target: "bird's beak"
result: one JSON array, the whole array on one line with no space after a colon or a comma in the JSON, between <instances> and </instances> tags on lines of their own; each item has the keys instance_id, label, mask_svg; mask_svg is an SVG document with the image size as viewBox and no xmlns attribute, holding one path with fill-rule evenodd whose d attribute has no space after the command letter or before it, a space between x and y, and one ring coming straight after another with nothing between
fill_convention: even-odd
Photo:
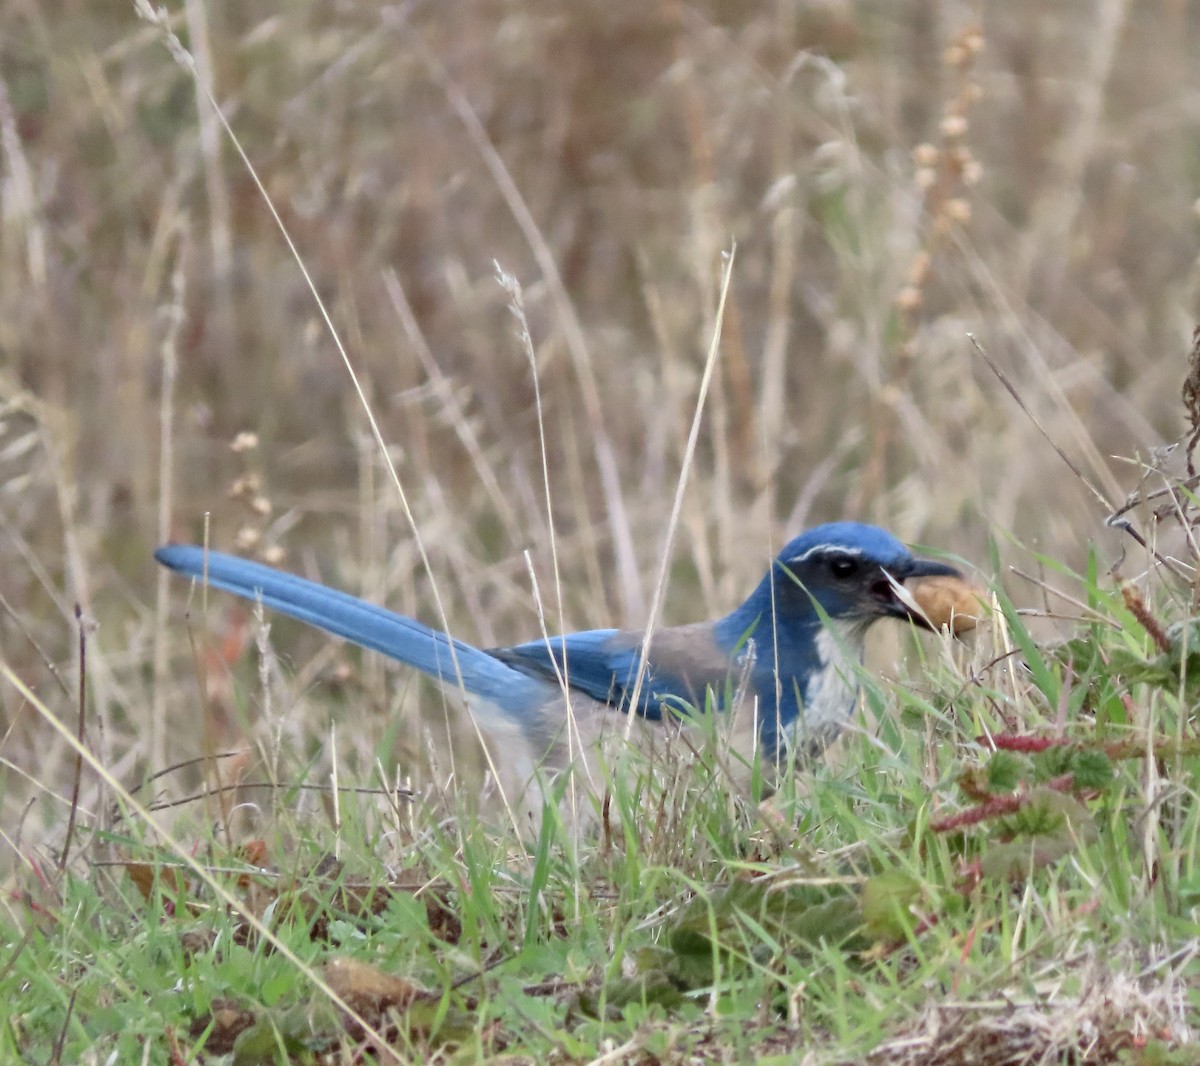
<instances>
[{"instance_id":1,"label":"bird's beak","mask_svg":"<svg viewBox=\"0 0 1200 1066\"><path fill-rule=\"evenodd\" d=\"M928 559L914 558L904 567L893 568L894 576L899 580L905 580L916 577L944 576L962 578L961 572L954 567Z\"/></svg>"},{"instance_id":2,"label":"bird's beak","mask_svg":"<svg viewBox=\"0 0 1200 1066\"><path fill-rule=\"evenodd\" d=\"M952 566L927 559L915 557L881 571L880 579L871 586L871 593L880 606L881 613L908 620L926 629L934 629L925 612L903 583L911 578L947 577L962 580L962 574Z\"/></svg>"}]
</instances>

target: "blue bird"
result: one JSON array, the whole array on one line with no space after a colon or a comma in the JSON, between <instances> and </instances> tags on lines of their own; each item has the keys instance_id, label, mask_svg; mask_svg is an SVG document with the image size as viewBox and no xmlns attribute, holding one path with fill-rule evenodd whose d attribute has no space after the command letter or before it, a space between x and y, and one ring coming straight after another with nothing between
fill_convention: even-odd
<instances>
[{"instance_id":1,"label":"blue bird","mask_svg":"<svg viewBox=\"0 0 1200 1066\"><path fill-rule=\"evenodd\" d=\"M840 521L815 527L788 542L747 600L719 621L660 628L652 635L642 684L637 685L643 638L640 632L609 629L586 631L500 648L480 649L416 621L350 595L270 567L196 546L168 544L155 551L157 561L178 573L255 601L418 669L450 691L462 693L483 727L503 737L517 736L526 743L529 767L562 770L578 750L567 723L590 723L582 732L582 744L622 722L635 697L637 715L650 721L673 720L704 707L751 714L752 739L763 759L776 762L806 750L820 750L841 731L857 703L856 667L861 664L865 632L878 618L893 617L929 628L929 622L897 590L907 578L962 575L951 566L914 556L899 540L879 527Z\"/></svg>"}]
</instances>

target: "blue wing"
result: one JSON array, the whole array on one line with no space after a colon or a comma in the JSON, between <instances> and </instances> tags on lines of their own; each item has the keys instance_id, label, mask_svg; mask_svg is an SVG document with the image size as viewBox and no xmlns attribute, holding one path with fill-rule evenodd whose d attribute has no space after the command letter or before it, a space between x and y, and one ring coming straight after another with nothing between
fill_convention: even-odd
<instances>
[{"instance_id":1,"label":"blue wing","mask_svg":"<svg viewBox=\"0 0 1200 1066\"><path fill-rule=\"evenodd\" d=\"M642 655L641 634L607 629L581 632L488 651L491 655L522 673L579 691L595 699L628 712ZM730 658L718 649L713 638L711 625L694 625L662 630L652 640L647 670L636 705L638 715L654 721L689 708L704 705L708 687L720 703L731 674Z\"/></svg>"}]
</instances>

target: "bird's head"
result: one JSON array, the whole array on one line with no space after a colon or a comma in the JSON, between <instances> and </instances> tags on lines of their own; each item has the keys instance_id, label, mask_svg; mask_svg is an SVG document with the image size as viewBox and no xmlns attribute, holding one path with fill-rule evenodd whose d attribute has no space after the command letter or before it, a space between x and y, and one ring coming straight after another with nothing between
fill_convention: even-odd
<instances>
[{"instance_id":1,"label":"bird's head","mask_svg":"<svg viewBox=\"0 0 1200 1066\"><path fill-rule=\"evenodd\" d=\"M777 557L772 578L777 611L781 617L812 615L814 602L830 620L864 628L881 616L905 619L929 629L927 620L912 605L911 597L904 597L899 589L907 579L932 576L962 577L954 567L914 556L899 540L881 528L854 522L840 522L816 526L789 542Z\"/></svg>"}]
</instances>

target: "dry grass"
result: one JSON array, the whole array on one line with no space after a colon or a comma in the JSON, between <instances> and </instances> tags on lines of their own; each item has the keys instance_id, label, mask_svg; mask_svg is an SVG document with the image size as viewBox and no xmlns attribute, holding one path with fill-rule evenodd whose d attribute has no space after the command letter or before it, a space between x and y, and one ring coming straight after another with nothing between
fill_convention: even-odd
<instances>
[{"instance_id":1,"label":"dry grass","mask_svg":"<svg viewBox=\"0 0 1200 1066\"><path fill-rule=\"evenodd\" d=\"M89 746L117 778L130 781L200 753L253 740L269 777L372 780L377 765L433 788L480 773L461 724L409 676L278 622L255 684L254 625L223 600L193 613L194 655L178 615L183 592L154 571L149 552L167 536L253 552L428 619L486 645L538 632L530 565L552 630L645 621L716 311L725 250L738 243L721 353L669 567L666 622L716 615L745 595L774 546L808 522L857 516L989 566L989 539L1012 599L1042 606L1042 592L1008 568L1037 575L1048 558L1082 570L1092 543L1110 561L1123 546L1096 500L1046 444L1048 434L1116 509L1142 475L1133 463L1185 431L1179 392L1196 304L1195 121L1200 105L1197 16L1180 0L1073 2L722 4L549 3L203 5L193 0L169 11L331 313L412 508L407 517L327 327L266 203L192 78L130 6L11 4L0 16L0 635L4 660L62 718L74 715L75 602L89 622ZM75 771L74 754L9 686L0 688L0 819L9 870L61 828ZM536 363L530 367L493 264L520 280ZM1023 414L972 345L973 335L1030 408ZM106 791L85 774L84 810L102 810Z\"/></svg>"},{"instance_id":2,"label":"dry grass","mask_svg":"<svg viewBox=\"0 0 1200 1066\"><path fill-rule=\"evenodd\" d=\"M1097 957L1094 951L1084 947L1071 957L1021 983L999 990L995 997L960 1001L952 992L932 997L924 1010L905 1030L879 1044L867 1061L892 1066L965 1066L981 1062L992 1066L1019 1066L1030 1063L1138 1061L1137 1053L1148 1044L1188 1041L1190 1008L1180 974L1195 963L1194 952L1167 959Z\"/></svg>"},{"instance_id":3,"label":"dry grass","mask_svg":"<svg viewBox=\"0 0 1200 1066\"><path fill-rule=\"evenodd\" d=\"M522 280L538 361L563 596L550 621L563 627L643 621L714 313L722 249L740 246L722 355L675 553L667 618L684 619L722 611L748 588L772 545L809 520L857 515L984 562L987 536L1001 539L1001 562L1032 566L1021 543L1078 566L1090 542L1107 540L1099 509L1010 400L966 339L973 333L1022 394L1038 421L1116 504L1137 475L1110 455L1141 455L1179 434L1179 361L1194 299L1189 129L1196 91L1187 8L1173 3L1050 11L1036 4L957 5L819 5L735 18L717 8L596 4L573 7L483 4L330 12L316 4L179 14L177 24L211 65L214 90L331 310L393 454L431 558L432 577L414 564L413 539L327 331L266 206L185 72L133 13L77 3L52 22L33 6L8 13L3 134L9 178L1 265L5 596L23 622L4 621L7 658L43 693L47 673L33 642L65 668L73 646L71 602L95 620L93 688L106 755L154 753L153 764L194 751L183 716L137 669L169 620L152 604L149 556L169 507L171 536L195 538L210 513L212 542L229 546L248 527L293 566L429 617L434 578L453 627L467 638L500 642L535 632L525 549L544 589L554 588L531 380L492 261ZM228 444L247 428L259 435L257 513L226 495L248 467ZM377 729L397 704L378 664L364 663L362 729ZM7 758L22 766L40 733L6 692ZM5 794L11 819L31 794L13 779ZM984 50L963 56L964 31L978 25ZM41 780L54 787L53 747Z\"/></svg>"}]
</instances>

